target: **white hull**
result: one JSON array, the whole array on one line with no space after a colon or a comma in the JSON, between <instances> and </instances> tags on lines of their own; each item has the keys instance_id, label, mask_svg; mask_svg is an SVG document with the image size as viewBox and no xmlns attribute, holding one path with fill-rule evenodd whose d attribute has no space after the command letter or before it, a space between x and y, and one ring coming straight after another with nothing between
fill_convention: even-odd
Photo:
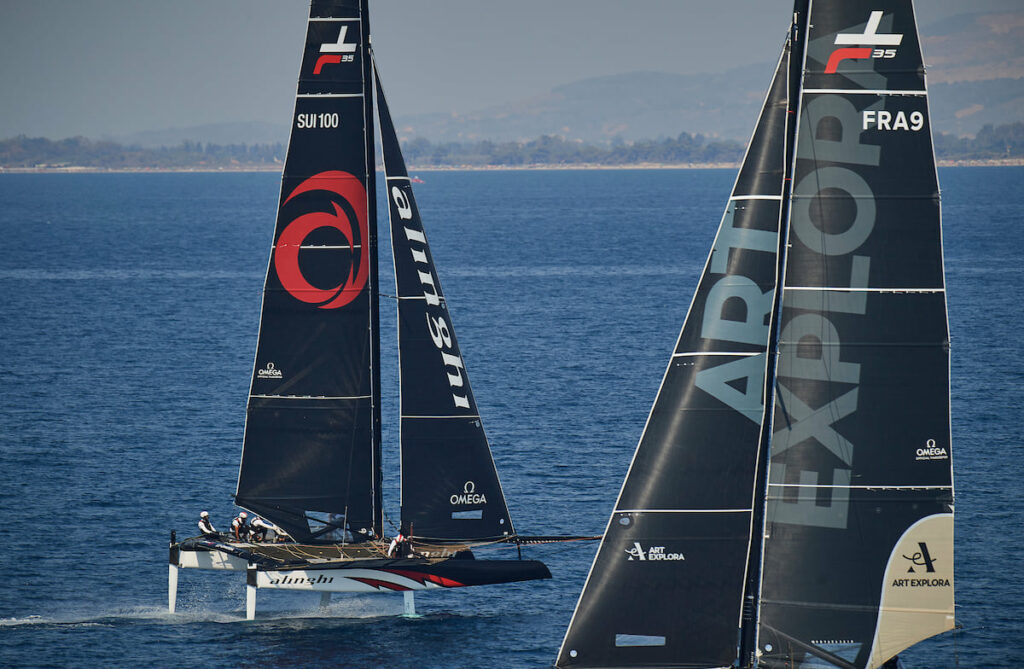
<instances>
[{"instance_id":1,"label":"white hull","mask_svg":"<svg viewBox=\"0 0 1024 669\"><path fill-rule=\"evenodd\" d=\"M191 568L209 570L245 571L247 567L247 561L218 551L180 551L176 566L183 568Z\"/></svg>"}]
</instances>

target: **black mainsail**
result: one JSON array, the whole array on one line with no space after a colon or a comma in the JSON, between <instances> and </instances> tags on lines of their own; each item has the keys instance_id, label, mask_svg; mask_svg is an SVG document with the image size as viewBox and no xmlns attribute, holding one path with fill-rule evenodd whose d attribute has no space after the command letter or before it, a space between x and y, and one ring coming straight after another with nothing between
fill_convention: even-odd
<instances>
[{"instance_id":1,"label":"black mainsail","mask_svg":"<svg viewBox=\"0 0 1024 669\"><path fill-rule=\"evenodd\" d=\"M405 534L427 543L505 540L515 534L383 93L373 71L366 0L319 0L312 2L272 252L265 284L260 332L250 394L236 503L267 517L299 541L330 540L356 541L382 536L379 329L374 144L374 91L380 117L397 287L401 404L402 525Z\"/></svg>"},{"instance_id":2,"label":"black mainsail","mask_svg":"<svg viewBox=\"0 0 1024 669\"><path fill-rule=\"evenodd\" d=\"M499 539L514 534L511 521L444 296L383 91L378 78L377 94L395 270L401 386L401 516L403 528L414 535L431 541L461 539Z\"/></svg>"},{"instance_id":3,"label":"black mainsail","mask_svg":"<svg viewBox=\"0 0 1024 669\"><path fill-rule=\"evenodd\" d=\"M878 667L907 646L953 627L952 481L948 389L948 343L938 193L922 60L911 1L797 0L789 38L686 322L559 654L558 667Z\"/></svg>"},{"instance_id":4,"label":"black mainsail","mask_svg":"<svg viewBox=\"0 0 1024 669\"><path fill-rule=\"evenodd\" d=\"M814 657L839 666L874 667L921 639L953 628L953 503L949 413L949 345L943 269L939 198L920 45L911 0L822 2L810 3L788 239L789 250L782 296L777 387L767 500L759 646L766 666L787 666Z\"/></svg>"},{"instance_id":5,"label":"black mainsail","mask_svg":"<svg viewBox=\"0 0 1024 669\"><path fill-rule=\"evenodd\" d=\"M260 330L248 407L236 503L262 514L300 540L313 538L322 530L347 527L355 537L381 535L378 346L376 216L374 188L372 107L368 47L362 36L368 33L368 18L357 0L312 2L271 256L265 284Z\"/></svg>"}]
</instances>

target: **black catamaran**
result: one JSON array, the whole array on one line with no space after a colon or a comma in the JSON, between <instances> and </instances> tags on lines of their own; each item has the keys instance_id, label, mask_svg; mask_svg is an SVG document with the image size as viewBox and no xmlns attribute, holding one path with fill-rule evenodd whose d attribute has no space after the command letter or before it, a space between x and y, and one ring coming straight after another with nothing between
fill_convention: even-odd
<instances>
[{"instance_id":1,"label":"black catamaran","mask_svg":"<svg viewBox=\"0 0 1024 669\"><path fill-rule=\"evenodd\" d=\"M295 543L254 544L199 537L171 545L170 607L174 608L178 567L249 570L249 618L254 614L255 588L289 588L323 592L396 591L501 583L551 577L546 567L536 560L476 560L469 547L500 543L526 543L514 530L470 385L370 49L367 0L312 0L272 251L264 289L259 337L249 399L235 504L264 516L289 534ZM380 339L373 107L379 114L395 267L401 388L401 528L411 545L411 556L389 558L382 501Z\"/></svg>"},{"instance_id":2,"label":"black catamaran","mask_svg":"<svg viewBox=\"0 0 1024 669\"><path fill-rule=\"evenodd\" d=\"M911 0L796 0L791 30L688 315L557 659L558 667L880 667L913 643L953 628L953 501L948 390L949 348L940 224L940 205L921 52Z\"/></svg>"}]
</instances>

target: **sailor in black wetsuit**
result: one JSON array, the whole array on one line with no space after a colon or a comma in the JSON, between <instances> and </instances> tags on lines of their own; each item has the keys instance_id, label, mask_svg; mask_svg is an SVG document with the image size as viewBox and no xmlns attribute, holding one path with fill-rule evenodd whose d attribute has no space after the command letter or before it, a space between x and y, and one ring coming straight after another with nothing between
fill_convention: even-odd
<instances>
[{"instance_id":1,"label":"sailor in black wetsuit","mask_svg":"<svg viewBox=\"0 0 1024 669\"><path fill-rule=\"evenodd\" d=\"M201 511L200 518L198 525L199 529L203 537L208 538L218 538L218 534L209 518L209 513L206 511Z\"/></svg>"}]
</instances>

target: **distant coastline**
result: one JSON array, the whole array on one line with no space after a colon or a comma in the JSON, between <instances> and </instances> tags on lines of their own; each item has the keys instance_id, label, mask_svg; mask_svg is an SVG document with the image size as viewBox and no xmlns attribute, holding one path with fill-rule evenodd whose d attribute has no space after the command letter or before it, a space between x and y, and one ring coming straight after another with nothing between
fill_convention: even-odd
<instances>
[{"instance_id":1,"label":"distant coastline","mask_svg":"<svg viewBox=\"0 0 1024 669\"><path fill-rule=\"evenodd\" d=\"M404 157L414 170L541 170L676 169L736 169L746 150L741 142L681 133L676 137L632 142L615 141L609 144L590 144L557 136L543 136L527 141L494 142L485 140L435 143L419 137L402 141ZM287 147L282 144L219 144L185 141L174 147L147 148L79 137L57 140L21 136L0 140L0 173L157 172L281 172ZM935 136L934 149L941 166L1024 165L1024 121L995 127L986 125L975 137L956 137L940 133Z\"/></svg>"},{"instance_id":2,"label":"distant coastline","mask_svg":"<svg viewBox=\"0 0 1024 669\"><path fill-rule=\"evenodd\" d=\"M533 171L556 170L563 171L586 170L666 170L695 169L738 169L740 163L646 163L606 165L602 164L541 164L519 165L409 165L409 173L422 172L490 171ZM203 167L159 168L106 168L86 166L48 166L0 168L0 174L96 174L109 173L113 174L220 173L280 173L283 166L269 166L255 165L213 168ZM938 167L1015 167L1024 166L1024 157L1003 159L971 160L937 160Z\"/></svg>"}]
</instances>

